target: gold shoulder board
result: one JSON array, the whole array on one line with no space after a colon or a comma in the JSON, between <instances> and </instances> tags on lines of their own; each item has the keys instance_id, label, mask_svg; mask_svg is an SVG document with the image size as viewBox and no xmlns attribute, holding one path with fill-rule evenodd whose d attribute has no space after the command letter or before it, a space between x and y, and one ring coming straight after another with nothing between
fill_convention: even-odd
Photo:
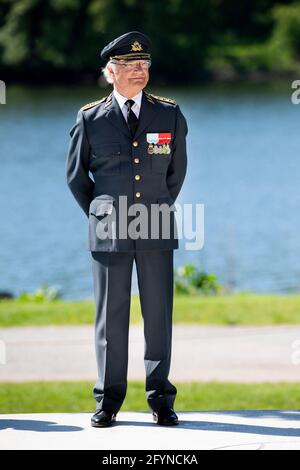
<instances>
[{"instance_id":1,"label":"gold shoulder board","mask_svg":"<svg viewBox=\"0 0 300 470\"><path fill-rule=\"evenodd\" d=\"M100 103L101 103L106 100L107 96L106 96L101 99L100 100L89 103L81 107L80 110L85 110L94 106Z\"/></svg>"},{"instance_id":2,"label":"gold shoulder board","mask_svg":"<svg viewBox=\"0 0 300 470\"><path fill-rule=\"evenodd\" d=\"M168 102L169 103L176 104L176 101L169 98L164 97L151 94L149 95L155 98L160 101Z\"/></svg>"}]
</instances>

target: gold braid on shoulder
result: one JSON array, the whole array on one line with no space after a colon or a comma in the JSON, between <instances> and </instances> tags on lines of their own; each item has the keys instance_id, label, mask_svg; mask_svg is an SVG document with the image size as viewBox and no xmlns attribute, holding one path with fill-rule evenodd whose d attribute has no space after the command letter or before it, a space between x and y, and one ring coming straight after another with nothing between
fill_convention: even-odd
<instances>
[{"instance_id":1,"label":"gold braid on shoulder","mask_svg":"<svg viewBox=\"0 0 300 470\"><path fill-rule=\"evenodd\" d=\"M106 96L101 99L87 104L81 107L80 110L85 110L90 108L96 105L105 101L107 97L108 96Z\"/></svg>"},{"instance_id":2,"label":"gold braid on shoulder","mask_svg":"<svg viewBox=\"0 0 300 470\"><path fill-rule=\"evenodd\" d=\"M150 93L148 93L148 97L149 96L156 99L160 101L167 102L172 104L176 104L176 101L172 99L165 97L154 95Z\"/></svg>"}]
</instances>

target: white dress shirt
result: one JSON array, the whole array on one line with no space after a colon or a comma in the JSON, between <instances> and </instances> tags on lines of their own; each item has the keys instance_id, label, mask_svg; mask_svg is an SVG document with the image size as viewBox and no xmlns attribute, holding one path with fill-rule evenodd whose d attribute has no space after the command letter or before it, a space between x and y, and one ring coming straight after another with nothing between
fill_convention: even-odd
<instances>
[{"instance_id":1,"label":"white dress shirt","mask_svg":"<svg viewBox=\"0 0 300 470\"><path fill-rule=\"evenodd\" d=\"M113 92L121 110L123 114L125 120L127 123L127 107L125 103L129 98L125 97L122 95L114 88ZM131 99L135 102L132 106L131 108L137 117L139 117L140 110L141 106L142 94L142 89L137 95L132 98L129 99Z\"/></svg>"}]
</instances>

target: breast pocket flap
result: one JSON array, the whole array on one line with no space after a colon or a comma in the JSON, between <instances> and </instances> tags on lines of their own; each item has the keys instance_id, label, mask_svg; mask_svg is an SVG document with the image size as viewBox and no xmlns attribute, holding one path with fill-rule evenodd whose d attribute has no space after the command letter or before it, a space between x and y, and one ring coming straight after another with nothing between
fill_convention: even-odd
<instances>
[{"instance_id":1,"label":"breast pocket flap","mask_svg":"<svg viewBox=\"0 0 300 470\"><path fill-rule=\"evenodd\" d=\"M96 145L92 147L92 153L93 153L98 156L119 156L121 153L121 148L120 144L114 144L108 143L110 144L102 144Z\"/></svg>"}]
</instances>

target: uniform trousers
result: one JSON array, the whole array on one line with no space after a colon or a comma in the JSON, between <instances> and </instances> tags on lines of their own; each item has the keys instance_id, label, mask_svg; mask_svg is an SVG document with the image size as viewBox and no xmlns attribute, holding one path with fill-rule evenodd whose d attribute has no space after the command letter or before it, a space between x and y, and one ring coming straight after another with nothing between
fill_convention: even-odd
<instances>
[{"instance_id":1,"label":"uniform trousers","mask_svg":"<svg viewBox=\"0 0 300 470\"><path fill-rule=\"evenodd\" d=\"M93 394L96 401L96 410L103 409L117 413L121 407L127 391L128 347L132 268L135 260L144 330L144 361L146 377L145 386L147 404L152 411L156 411L164 406L173 407L177 392L176 388L168 379L171 358L172 340L173 282L173 250L164 250L121 252L91 252L95 302L96 307L95 324L95 346L98 371L98 379L93 389Z\"/></svg>"}]
</instances>

